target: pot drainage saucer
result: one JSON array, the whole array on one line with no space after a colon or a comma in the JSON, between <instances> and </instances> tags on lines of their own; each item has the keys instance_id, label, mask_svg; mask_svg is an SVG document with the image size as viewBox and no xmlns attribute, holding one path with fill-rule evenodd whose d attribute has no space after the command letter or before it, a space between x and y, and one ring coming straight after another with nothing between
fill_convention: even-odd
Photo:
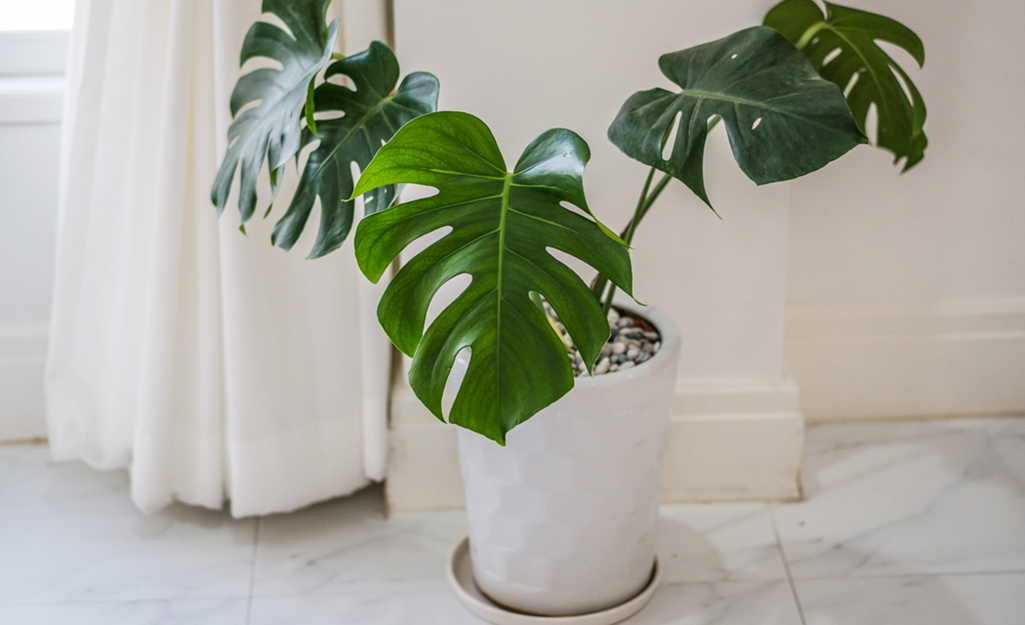
<instances>
[{"instance_id":1,"label":"pot drainage saucer","mask_svg":"<svg viewBox=\"0 0 1025 625\"><path fill-rule=\"evenodd\" d=\"M477 586L473 577L468 537L464 537L457 543L449 558L447 576L450 584L465 607L478 616L495 625L612 625L626 619L640 611L648 602L659 585L662 573L660 565L656 556L652 578L639 594L622 604L601 611L581 615L552 617L529 615L511 611L497 605L486 597Z\"/></svg>"}]
</instances>

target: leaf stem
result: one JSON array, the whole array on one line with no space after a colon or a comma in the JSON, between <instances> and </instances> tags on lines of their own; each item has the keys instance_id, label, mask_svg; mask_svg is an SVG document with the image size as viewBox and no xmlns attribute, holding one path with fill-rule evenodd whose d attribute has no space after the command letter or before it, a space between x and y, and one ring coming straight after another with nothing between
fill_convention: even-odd
<instances>
[{"instance_id":1,"label":"leaf stem","mask_svg":"<svg viewBox=\"0 0 1025 625\"><path fill-rule=\"evenodd\" d=\"M807 29L794 46L799 50L803 50L817 33L824 28L829 27L828 23L824 21L821 21L814 24Z\"/></svg>"},{"instance_id":2,"label":"leaf stem","mask_svg":"<svg viewBox=\"0 0 1025 625\"><path fill-rule=\"evenodd\" d=\"M671 179L670 174L664 174L654 188L650 187L657 168L651 167L645 181L643 188L633 215L621 235L622 239L629 245L632 241L638 226L658 197L668 184ZM607 314L611 308L617 288L615 284L610 284L604 299L603 311ZM600 284L600 289L595 294L600 297L608 280L600 274L595 281L595 286ZM592 290L596 290L593 285Z\"/></svg>"}]
</instances>

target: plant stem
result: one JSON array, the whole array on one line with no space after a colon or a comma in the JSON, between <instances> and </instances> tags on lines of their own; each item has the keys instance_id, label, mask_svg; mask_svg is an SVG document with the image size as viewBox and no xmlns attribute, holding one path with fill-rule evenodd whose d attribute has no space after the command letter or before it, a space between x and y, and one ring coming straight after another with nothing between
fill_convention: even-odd
<instances>
[{"instance_id":1,"label":"plant stem","mask_svg":"<svg viewBox=\"0 0 1025 625\"><path fill-rule=\"evenodd\" d=\"M621 235L622 239L629 245L632 241L637 228L641 221L658 197L668 184L671 179L670 174L665 174L652 189L651 185L656 169L652 167L649 172L633 215ZM611 284L604 299L603 310L606 314L611 310L613 300L617 288L615 284ZM595 294L600 297L608 280L603 276L599 274L594 283L600 287Z\"/></svg>"},{"instance_id":2,"label":"plant stem","mask_svg":"<svg viewBox=\"0 0 1025 625\"><path fill-rule=\"evenodd\" d=\"M643 187L635 212L620 236L627 245L631 244L637 228L656 200L672 179L671 175L666 173L652 189L651 184L656 168L651 167ZM591 284L591 290L600 301L607 285L608 285L608 293L604 295L603 308L606 314L611 308L617 288L615 284L609 285L608 280L605 276L599 273ZM708 123L706 131L710 132L721 120L721 116L715 115Z\"/></svg>"},{"instance_id":3,"label":"plant stem","mask_svg":"<svg viewBox=\"0 0 1025 625\"><path fill-rule=\"evenodd\" d=\"M818 22L814 24L805 31L795 45L798 50L803 50L810 42L819 31L830 26L828 23L823 21L824 22Z\"/></svg>"}]
</instances>

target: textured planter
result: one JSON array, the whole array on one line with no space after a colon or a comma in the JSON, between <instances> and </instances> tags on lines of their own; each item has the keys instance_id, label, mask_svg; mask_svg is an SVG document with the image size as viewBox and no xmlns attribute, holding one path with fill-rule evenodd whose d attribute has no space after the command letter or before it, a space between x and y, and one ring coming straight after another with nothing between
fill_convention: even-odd
<instances>
[{"instance_id":1,"label":"textured planter","mask_svg":"<svg viewBox=\"0 0 1025 625\"><path fill-rule=\"evenodd\" d=\"M680 344L679 333L670 319L656 310L623 307L649 320L662 335L662 348L651 360L630 369L594 377L579 377L573 391L508 434L506 448L464 429L459 432L460 464L465 485L473 572L477 585L494 602L521 612L553 616L593 613L627 601L639 593L651 579L655 552L655 528L658 516L660 467L668 426Z\"/></svg>"}]
</instances>

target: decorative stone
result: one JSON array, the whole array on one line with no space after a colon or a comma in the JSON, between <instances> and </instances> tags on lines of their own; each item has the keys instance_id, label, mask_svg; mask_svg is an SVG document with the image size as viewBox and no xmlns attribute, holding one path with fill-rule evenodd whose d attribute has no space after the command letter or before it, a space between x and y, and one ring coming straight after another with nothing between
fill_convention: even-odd
<instances>
[{"instance_id":1,"label":"decorative stone","mask_svg":"<svg viewBox=\"0 0 1025 625\"><path fill-rule=\"evenodd\" d=\"M659 332L645 331L646 323L641 322L643 327L637 325L634 317L620 315L618 311L613 310L608 313L610 328L610 338L602 348L598 360L592 370L591 375L600 375L630 368L651 359L661 346ZM579 377L587 374L587 370L572 339L564 333L563 340L570 358L574 376ZM553 326L561 332L565 333L565 326L546 301L545 308L552 320Z\"/></svg>"}]
</instances>

